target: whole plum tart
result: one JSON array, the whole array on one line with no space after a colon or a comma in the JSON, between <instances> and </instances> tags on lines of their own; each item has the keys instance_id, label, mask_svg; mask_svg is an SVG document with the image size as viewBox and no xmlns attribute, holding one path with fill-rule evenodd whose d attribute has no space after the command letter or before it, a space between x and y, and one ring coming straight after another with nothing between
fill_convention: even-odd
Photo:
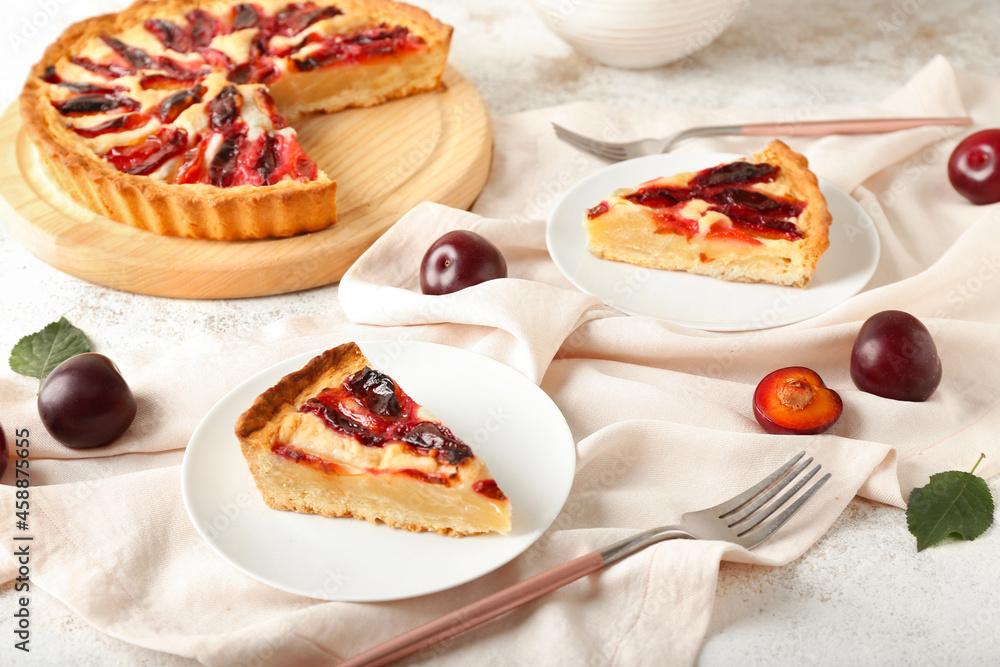
<instances>
[{"instance_id":1,"label":"whole plum tart","mask_svg":"<svg viewBox=\"0 0 1000 667\"><path fill-rule=\"evenodd\" d=\"M260 395L236 423L235 432L264 502L275 509L335 517L349 516L412 531L432 531L457 537L492 532L507 534L511 528L511 505L481 458L433 414L403 391L390 377L376 369L354 343L346 343L322 353Z\"/></svg>"},{"instance_id":2,"label":"whole plum tart","mask_svg":"<svg viewBox=\"0 0 1000 667\"><path fill-rule=\"evenodd\" d=\"M804 288L813 276L818 259L827 248L831 216L815 175L809 170L807 159L776 139L762 151L750 157L698 171L657 178L633 188L622 188L584 214L589 250L598 257L659 269L684 271L736 282L760 282Z\"/></svg>"},{"instance_id":3,"label":"whole plum tart","mask_svg":"<svg viewBox=\"0 0 1000 667\"><path fill-rule=\"evenodd\" d=\"M33 68L20 97L21 116L50 179L85 206L111 219L163 235L225 240L281 237L322 229L336 222L336 185L304 151L289 123L302 114L368 106L440 87L452 30L418 8L388 0L255 0L143 0L120 12L88 19L69 27Z\"/></svg>"}]
</instances>

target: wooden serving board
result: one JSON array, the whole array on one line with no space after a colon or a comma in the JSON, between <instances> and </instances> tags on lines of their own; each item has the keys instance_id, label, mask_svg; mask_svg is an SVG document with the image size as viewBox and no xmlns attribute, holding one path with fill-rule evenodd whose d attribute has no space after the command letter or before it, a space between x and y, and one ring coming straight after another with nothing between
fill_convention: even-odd
<instances>
[{"instance_id":1,"label":"wooden serving board","mask_svg":"<svg viewBox=\"0 0 1000 667\"><path fill-rule=\"evenodd\" d=\"M338 182L339 222L325 230L283 239L217 241L164 237L109 220L82 207L51 184L41 170L36 149L21 125L16 103L0 116L0 194L19 215L0 216L0 224L31 253L59 270L88 281L121 290L157 296L200 299L234 298L285 293L335 283L373 242L412 207L426 200L464 209L470 207L484 186L491 165L492 145L488 111L474 86L452 68L446 69L442 89L372 107L304 117L293 124L306 151L329 176Z\"/></svg>"}]
</instances>

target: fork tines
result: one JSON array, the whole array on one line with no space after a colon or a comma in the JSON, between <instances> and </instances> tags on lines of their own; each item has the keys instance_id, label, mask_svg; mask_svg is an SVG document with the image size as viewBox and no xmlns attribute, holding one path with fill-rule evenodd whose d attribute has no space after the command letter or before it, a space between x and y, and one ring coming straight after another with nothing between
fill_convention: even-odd
<instances>
[{"instance_id":1,"label":"fork tines","mask_svg":"<svg viewBox=\"0 0 1000 667\"><path fill-rule=\"evenodd\" d=\"M557 138L573 146L597 156L616 161L627 159L628 155L626 148L622 143L608 142L581 135L555 123L552 123Z\"/></svg>"},{"instance_id":2,"label":"fork tines","mask_svg":"<svg viewBox=\"0 0 1000 667\"><path fill-rule=\"evenodd\" d=\"M755 532L752 537L757 542L767 537L779 528L830 479L832 473L826 473L772 521L762 526L763 522L788 502L816 476L822 467L820 463L803 474L813 461L813 457L804 458L806 454L803 450L756 485L730 501L718 507L719 518L729 520L728 526L737 531L741 539L759 528L764 532ZM784 490L785 491L777 500L771 501Z\"/></svg>"}]
</instances>

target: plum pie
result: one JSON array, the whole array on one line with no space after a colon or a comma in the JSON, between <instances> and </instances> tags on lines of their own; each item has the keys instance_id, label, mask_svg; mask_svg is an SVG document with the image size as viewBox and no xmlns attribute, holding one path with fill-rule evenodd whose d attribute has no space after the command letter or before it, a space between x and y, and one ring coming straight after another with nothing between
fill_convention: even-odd
<instances>
[{"instance_id":1,"label":"plum pie","mask_svg":"<svg viewBox=\"0 0 1000 667\"><path fill-rule=\"evenodd\" d=\"M288 375L258 397L236 423L235 432L263 500L270 508L335 517L349 516L412 531L430 531L455 536L511 531L511 505L484 463L467 444L424 407L404 392L390 377L374 368L354 343L346 343L314 357L303 368Z\"/></svg>"},{"instance_id":2,"label":"plum pie","mask_svg":"<svg viewBox=\"0 0 1000 667\"><path fill-rule=\"evenodd\" d=\"M658 269L686 271L735 282L759 282L804 288L813 276L818 259L829 245L828 236L831 216L815 175L808 168L808 160L777 139L753 156L698 171L656 178L633 188L619 189L584 214L589 251L598 257Z\"/></svg>"},{"instance_id":3,"label":"plum pie","mask_svg":"<svg viewBox=\"0 0 1000 667\"><path fill-rule=\"evenodd\" d=\"M141 0L121 12L87 19L68 28L33 68L20 96L20 112L49 179L86 207L113 220L164 235L225 240L282 237L325 228L336 221L336 185L303 150L290 123L302 114L368 106L440 87L453 30L420 9L390 0L254 0Z\"/></svg>"}]
</instances>

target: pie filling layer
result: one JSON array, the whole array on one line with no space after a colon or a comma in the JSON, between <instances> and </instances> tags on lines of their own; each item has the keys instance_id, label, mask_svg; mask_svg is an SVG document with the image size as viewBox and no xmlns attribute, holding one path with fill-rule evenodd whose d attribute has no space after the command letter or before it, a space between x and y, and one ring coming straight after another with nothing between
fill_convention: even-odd
<instances>
[{"instance_id":1,"label":"pie filling layer","mask_svg":"<svg viewBox=\"0 0 1000 667\"><path fill-rule=\"evenodd\" d=\"M420 470L417 466L385 468L373 466L358 467L355 463L337 462L299 448L287 442L276 441L270 448L273 453L284 458L332 475L373 474L398 474L430 484L451 487L461 481L461 465L474 457L470 448L441 423L422 418L420 406L397 387L391 378L376 370L367 367L347 377L340 386L326 389L300 406L297 412L316 416L329 429L342 436L351 438L367 448L384 448L390 444L401 450L392 456L392 460L400 461L399 454L421 457L433 457L435 470ZM507 499L492 478L473 482L472 490L488 498L501 501Z\"/></svg>"},{"instance_id":2,"label":"pie filling layer","mask_svg":"<svg viewBox=\"0 0 1000 667\"><path fill-rule=\"evenodd\" d=\"M295 132L277 109L266 87L285 78L322 69L362 67L421 52L427 44L405 26L376 23L346 13L334 5L320 6L312 2L270 3L271 9L253 3L237 4L219 16L197 8L174 20L155 18L115 35L102 34L85 44L80 53L48 67L41 79L48 85L48 97L67 127L95 153L121 172L175 184L207 184L222 188L272 185L285 180L308 182L326 179L298 143Z\"/></svg>"},{"instance_id":3,"label":"pie filling layer","mask_svg":"<svg viewBox=\"0 0 1000 667\"><path fill-rule=\"evenodd\" d=\"M780 166L739 161L706 169L697 173L685 184L671 184L664 179L656 179L633 191L620 191L617 195L634 204L651 210L656 223L655 233L681 235L690 241L697 234L709 239L740 242L759 246L763 239L795 241L804 237L795 222L807 206L805 202L764 192L751 186L762 183L773 183L780 175ZM586 212L589 221L607 214L612 207L606 200Z\"/></svg>"}]
</instances>

